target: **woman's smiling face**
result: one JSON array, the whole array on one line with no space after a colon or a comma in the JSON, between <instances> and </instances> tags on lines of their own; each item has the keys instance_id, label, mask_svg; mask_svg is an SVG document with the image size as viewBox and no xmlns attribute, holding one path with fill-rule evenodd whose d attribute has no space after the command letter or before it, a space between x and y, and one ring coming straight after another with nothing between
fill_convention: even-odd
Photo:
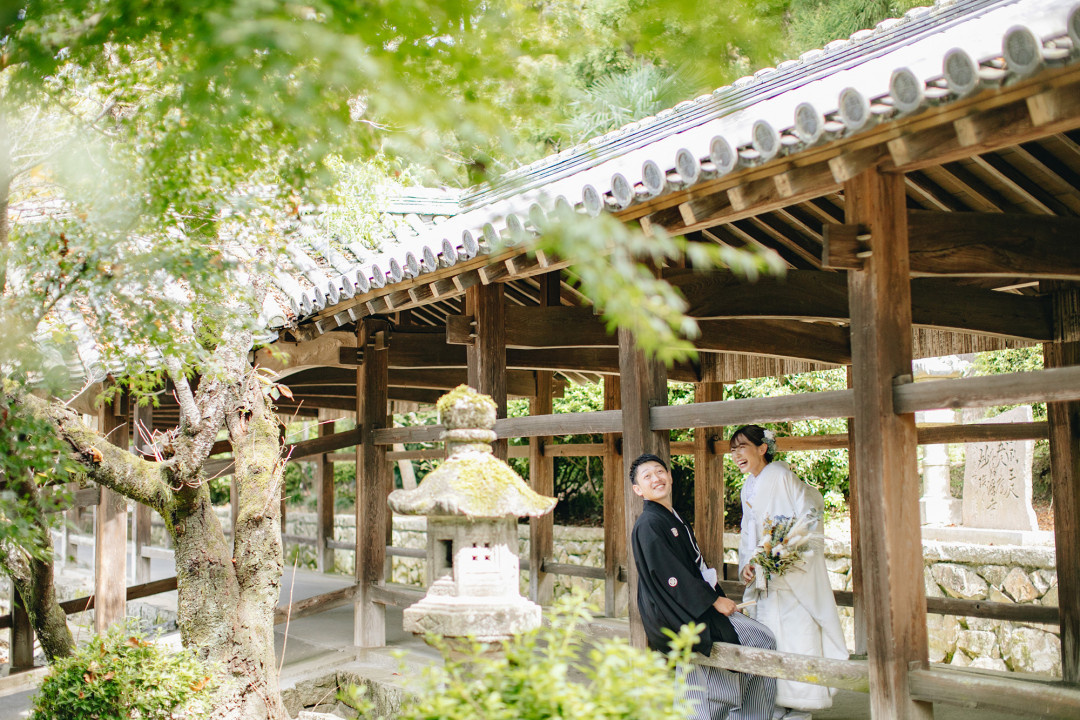
<instances>
[{"instance_id":1,"label":"woman's smiling face","mask_svg":"<svg viewBox=\"0 0 1080 720\"><path fill-rule=\"evenodd\" d=\"M757 476L767 464L765 457L768 450L768 444L755 445L743 435L738 435L732 442L731 447L732 459L741 472Z\"/></svg>"}]
</instances>

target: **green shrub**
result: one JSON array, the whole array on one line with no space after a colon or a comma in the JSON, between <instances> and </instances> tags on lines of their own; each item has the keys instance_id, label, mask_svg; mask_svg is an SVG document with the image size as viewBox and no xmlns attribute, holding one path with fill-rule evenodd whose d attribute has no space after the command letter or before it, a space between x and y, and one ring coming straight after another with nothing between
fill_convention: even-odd
<instances>
[{"instance_id":1,"label":"green shrub","mask_svg":"<svg viewBox=\"0 0 1080 720\"><path fill-rule=\"evenodd\" d=\"M689 701L682 696L679 668L686 668L697 635L695 629L685 626L674 643L678 648L667 655L633 648L623 639L598 640L586 646L581 629L592 619L582 595L576 594L557 600L548 625L519 635L504 643L502 655L483 654L477 645L462 660L452 654L444 642L429 639L443 652L444 666L430 666L423 675L418 693L402 705L398 720L537 720L555 718L587 718L591 720L681 720L691 715ZM361 711L362 717L370 717L371 704L355 686L344 693L342 700Z\"/></svg>"},{"instance_id":2,"label":"green shrub","mask_svg":"<svg viewBox=\"0 0 1080 720\"><path fill-rule=\"evenodd\" d=\"M175 717L181 709L185 718L199 718L208 716L210 699L215 687L212 672L189 651L172 652L155 643L150 642L130 624L113 627L105 636L97 636L71 656L56 663L34 699L32 720L125 720L132 718L143 720L163 720Z\"/></svg>"}]
</instances>

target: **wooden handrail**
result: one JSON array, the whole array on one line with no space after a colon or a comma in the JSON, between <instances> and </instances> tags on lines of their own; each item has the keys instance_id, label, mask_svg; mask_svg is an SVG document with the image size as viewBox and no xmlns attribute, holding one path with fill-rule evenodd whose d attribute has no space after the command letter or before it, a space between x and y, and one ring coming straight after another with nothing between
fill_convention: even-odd
<instances>
[{"instance_id":1,"label":"wooden handrail","mask_svg":"<svg viewBox=\"0 0 1080 720\"><path fill-rule=\"evenodd\" d=\"M128 601L139 599L177 589L177 577L172 577L138 585L128 586L126 596ZM61 609L68 615L93 609L95 605L95 595L63 601L59 604ZM10 628L12 623L11 614L0 616L0 629Z\"/></svg>"}]
</instances>

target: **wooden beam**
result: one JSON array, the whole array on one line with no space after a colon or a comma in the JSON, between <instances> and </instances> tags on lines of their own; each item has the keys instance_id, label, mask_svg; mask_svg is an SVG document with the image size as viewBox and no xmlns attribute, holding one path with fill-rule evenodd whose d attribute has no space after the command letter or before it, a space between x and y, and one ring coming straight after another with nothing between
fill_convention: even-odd
<instances>
[{"instance_id":1,"label":"wooden beam","mask_svg":"<svg viewBox=\"0 0 1080 720\"><path fill-rule=\"evenodd\" d=\"M294 602L289 605L275 609L274 620L275 625L321 613L325 611L353 603L362 595L360 585L352 585ZM374 587L368 595L375 596ZM372 602L379 603L379 601L372 596Z\"/></svg>"},{"instance_id":2,"label":"wooden beam","mask_svg":"<svg viewBox=\"0 0 1080 720\"><path fill-rule=\"evenodd\" d=\"M727 669L742 673L774 677L861 692L869 692L868 670L866 661L839 660L813 656L801 655L726 643L714 643L710 654L707 658L695 654L693 662L702 665Z\"/></svg>"},{"instance_id":3,"label":"wooden beam","mask_svg":"<svg viewBox=\"0 0 1080 720\"><path fill-rule=\"evenodd\" d=\"M605 324L591 307L548 306L530 307L509 304L505 308L505 345L509 349L593 347L618 347L617 338L607 331ZM446 342L450 344L470 345L475 337L474 318L467 315L447 317Z\"/></svg>"},{"instance_id":4,"label":"wooden beam","mask_svg":"<svg viewBox=\"0 0 1080 720\"><path fill-rule=\"evenodd\" d=\"M388 377L391 399L398 400L428 402L441 396L442 392L468 382L465 348L455 347L461 363L450 367L390 368ZM314 375L295 377L287 382L297 401L277 400L278 408L290 408L302 399L306 407L313 405L331 407L326 399L337 398L351 402L355 396L353 371L332 368L319 371ZM535 376L531 370L512 370L507 373L508 396L531 397L536 394ZM565 382L556 380L554 388L555 395L560 397L565 387ZM411 393L402 390L415 390L428 389L441 391L433 394ZM441 337L429 336L428 343L441 343ZM337 409L356 409L342 405ZM441 356L441 351L435 351L435 357ZM416 342L413 337L405 342ZM390 353L392 363L393 352L391 348Z\"/></svg>"},{"instance_id":5,"label":"wooden beam","mask_svg":"<svg viewBox=\"0 0 1080 720\"><path fill-rule=\"evenodd\" d=\"M926 702L940 702L968 708L975 712L981 711L1004 712L1020 717L1057 718L1064 720L1072 720L1080 716L1080 690L1057 683L1042 682L1021 677L1009 677L996 674L991 676L961 670L935 667L931 669L915 669L909 675L909 685L912 698Z\"/></svg>"},{"instance_id":6,"label":"wooden beam","mask_svg":"<svg viewBox=\"0 0 1080 720\"><path fill-rule=\"evenodd\" d=\"M847 328L826 324L817 324L792 320L741 320L734 319L719 321L699 321L701 334L694 342L696 349L714 352L736 352L806 360L836 364L847 364L851 362L850 339Z\"/></svg>"},{"instance_id":7,"label":"wooden beam","mask_svg":"<svg viewBox=\"0 0 1080 720\"><path fill-rule=\"evenodd\" d=\"M841 273L807 270L790 271L783 277L764 277L751 284L727 271L700 272L678 271L665 273L665 278L683 294L688 303L688 314L700 319L751 318L781 318L846 322L849 318L849 303L845 277ZM962 284L943 278L919 278L912 280L911 288L913 321L917 326L942 328L1042 341L1050 338L1050 305L1042 298L994 291Z\"/></svg>"},{"instance_id":8,"label":"wooden beam","mask_svg":"<svg viewBox=\"0 0 1080 720\"><path fill-rule=\"evenodd\" d=\"M1038 215L909 211L911 272L913 276L928 275L983 276L1055 279L1080 279L1080 251L1075 240L1080 234L1080 219Z\"/></svg>"},{"instance_id":9,"label":"wooden beam","mask_svg":"<svg viewBox=\"0 0 1080 720\"><path fill-rule=\"evenodd\" d=\"M356 453L356 527L355 576L359 591L354 604L354 645L361 647L383 647L386 641L385 607L372 601L370 587L384 584L385 540L388 523L387 495L391 487L392 477L386 457L387 446L375 443L376 432L385 426L388 407L388 325L384 322L365 317L358 325L358 346L364 350L364 362L357 368L357 421L361 431Z\"/></svg>"},{"instance_id":10,"label":"wooden beam","mask_svg":"<svg viewBox=\"0 0 1080 720\"><path fill-rule=\"evenodd\" d=\"M1035 94L1018 87L1010 93L1000 93L1005 102L973 112L957 107L961 114L952 123L926 127L923 122L932 122L933 118L912 122L909 131L887 143L892 160L891 170L902 173L955 161L1035 140L1080 127L1080 104L1076 86L1067 82Z\"/></svg>"},{"instance_id":11,"label":"wooden beam","mask_svg":"<svg viewBox=\"0 0 1080 720\"><path fill-rule=\"evenodd\" d=\"M845 329L836 327L781 320L728 320L723 321L705 320L699 322L700 335L693 341L698 350L740 352L842 364L850 362L849 340ZM608 333L604 322L587 308L507 307L507 347L528 348L617 347L617 338ZM471 320L467 315L450 318L447 328L447 343L468 344L471 336L470 330Z\"/></svg>"},{"instance_id":12,"label":"wooden beam","mask_svg":"<svg viewBox=\"0 0 1080 720\"><path fill-rule=\"evenodd\" d=\"M842 390L772 397L697 403L686 405L653 407L651 411L651 429L657 431L673 429L724 426L816 418L849 417L854 413L854 396L852 390Z\"/></svg>"},{"instance_id":13,"label":"wooden beam","mask_svg":"<svg viewBox=\"0 0 1080 720\"><path fill-rule=\"evenodd\" d=\"M700 319L721 319L747 317L804 319L809 320L846 320L848 316L847 290L844 276L838 273L806 270L789 272L782 277L766 276L750 282L728 271L715 271L707 272L680 270L664 272L664 277L685 296L688 303L688 315Z\"/></svg>"},{"instance_id":14,"label":"wooden beam","mask_svg":"<svg viewBox=\"0 0 1080 720\"><path fill-rule=\"evenodd\" d=\"M709 567L715 568L722 573L724 566L725 492L723 440L724 429L721 425L694 429L694 486L695 532L702 555ZM695 403L723 402L723 382L699 382L695 387ZM701 355L702 365L715 361L715 355ZM703 376L709 377L710 373L703 367Z\"/></svg>"},{"instance_id":15,"label":"wooden beam","mask_svg":"<svg viewBox=\"0 0 1080 720\"><path fill-rule=\"evenodd\" d=\"M621 434L609 433L604 436L602 448L604 475L603 493L604 515L603 527L604 531L605 611L606 617L621 617L628 615L628 589L623 576L628 565L628 533L626 508L631 491L625 479ZM604 410L608 412L619 412L621 408L621 395L620 382L618 376L605 376L603 380L604 400Z\"/></svg>"},{"instance_id":16,"label":"wooden beam","mask_svg":"<svg viewBox=\"0 0 1080 720\"><path fill-rule=\"evenodd\" d=\"M570 353L560 349L518 350L507 350L507 365L519 369L560 371L567 370L607 374L619 374L619 351L612 348L583 348ZM697 382L699 378L697 370L690 364L677 362L669 370L669 376L673 381L688 382Z\"/></svg>"},{"instance_id":17,"label":"wooden beam","mask_svg":"<svg viewBox=\"0 0 1080 720\"><path fill-rule=\"evenodd\" d=\"M631 333L621 328L619 334L620 381L621 393L624 467L624 482L629 482L628 474L632 461L644 453L656 454L668 464L670 459L670 437L668 431L654 431L650 419L650 412L654 407L667 405L667 371L663 364L647 357L637 346ZM629 565L628 588L631 644L642 649L646 646L646 639L637 604L637 568L631 557ZM626 528L632 528L643 507L642 499L635 494L628 494L625 510Z\"/></svg>"},{"instance_id":18,"label":"wooden beam","mask_svg":"<svg viewBox=\"0 0 1080 720\"><path fill-rule=\"evenodd\" d=\"M1050 447L1052 486L1055 513L1054 526L1059 588L1060 635L1062 659L1062 678L1067 684L1080 685L1080 396L1065 402L1047 402ZM1042 372L1080 371L1080 291L1074 286L1059 287L1055 285L1053 289L1055 341L1044 345L1044 365L1050 369Z\"/></svg>"},{"instance_id":19,"label":"wooden beam","mask_svg":"<svg viewBox=\"0 0 1080 720\"><path fill-rule=\"evenodd\" d=\"M993 376L937 380L932 383L902 383L893 389L893 404L898 413L911 413L929 409L972 407L988 407L1026 402L1070 402L1080 400L1080 366L1054 367L1050 369Z\"/></svg>"},{"instance_id":20,"label":"wooden beam","mask_svg":"<svg viewBox=\"0 0 1080 720\"><path fill-rule=\"evenodd\" d=\"M97 600L94 623L96 632L102 634L114 623L122 621L126 615L127 557L127 501L125 497L103 485L99 502L95 510L95 596ZM114 396L113 402L101 406L98 416L100 433L112 444L127 450L130 442L127 415L119 406L127 399L122 396Z\"/></svg>"},{"instance_id":21,"label":"wooden beam","mask_svg":"<svg viewBox=\"0 0 1080 720\"><path fill-rule=\"evenodd\" d=\"M1050 336L1050 304L1045 298L1004 292L963 285L945 278L918 278L910 280L911 313L916 326L957 330L1004 337L1011 337L1042 342Z\"/></svg>"},{"instance_id":22,"label":"wooden beam","mask_svg":"<svg viewBox=\"0 0 1080 720\"><path fill-rule=\"evenodd\" d=\"M504 287L500 284L474 286L466 292L466 314L475 317L475 342L467 348L469 386L483 394L489 395L497 406L497 418L507 417L507 355L505 343ZM499 439L492 445L496 457L503 460L507 459L507 443Z\"/></svg>"},{"instance_id":23,"label":"wooden beam","mask_svg":"<svg viewBox=\"0 0 1080 720\"><path fill-rule=\"evenodd\" d=\"M908 262L905 191L902 177L882 175L875 168L844 184L847 222L871 227L870 250L863 270L848 272L852 327L855 456L859 474L857 502L860 527L874 528L858 535L866 613L872 716L900 720L932 719L932 705L910 699L907 676L912 665L925 667L928 663L926 601L922 583L912 581L923 574L918 505L919 496L916 460L916 431L913 414L898 414L891 397L895 378L910 376L912 309Z\"/></svg>"}]
</instances>

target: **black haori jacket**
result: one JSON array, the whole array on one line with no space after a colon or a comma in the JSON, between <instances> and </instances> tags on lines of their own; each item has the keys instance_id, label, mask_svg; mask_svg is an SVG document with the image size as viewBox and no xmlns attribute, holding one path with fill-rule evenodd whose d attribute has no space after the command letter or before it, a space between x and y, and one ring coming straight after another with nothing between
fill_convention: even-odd
<instances>
[{"instance_id":1,"label":"black haori jacket","mask_svg":"<svg viewBox=\"0 0 1080 720\"><path fill-rule=\"evenodd\" d=\"M684 625L690 623L703 623L705 628L694 649L705 655L710 655L712 644L717 641L739 644L738 637L730 620L712 606L716 598L725 595L719 585L714 589L701 577L696 542L689 527L664 506L655 502L645 501L643 511L635 523L631 537L632 552L638 571L638 606L650 648L661 651L669 650L669 639L661 629L668 628L676 632Z\"/></svg>"}]
</instances>

